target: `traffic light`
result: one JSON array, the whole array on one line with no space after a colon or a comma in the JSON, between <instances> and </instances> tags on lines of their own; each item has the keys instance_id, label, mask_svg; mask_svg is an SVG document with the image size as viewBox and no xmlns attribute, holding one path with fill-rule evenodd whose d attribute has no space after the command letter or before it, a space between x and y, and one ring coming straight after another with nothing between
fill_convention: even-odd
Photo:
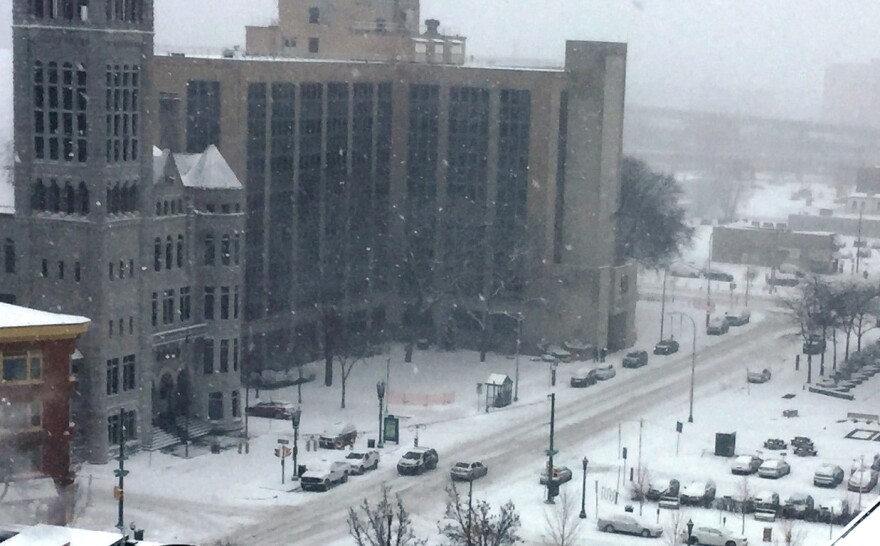
<instances>
[{"instance_id":1,"label":"traffic light","mask_svg":"<svg viewBox=\"0 0 880 546\"><path fill-rule=\"evenodd\" d=\"M622 449L622 457L625 461L627 458L627 453L628 455L627 449L628 448L624 447Z\"/></svg>"},{"instance_id":2,"label":"traffic light","mask_svg":"<svg viewBox=\"0 0 880 546\"><path fill-rule=\"evenodd\" d=\"M275 448L275 456L281 458L279 457L283 457L282 452L283 454L282 447L283 446L279 446Z\"/></svg>"}]
</instances>

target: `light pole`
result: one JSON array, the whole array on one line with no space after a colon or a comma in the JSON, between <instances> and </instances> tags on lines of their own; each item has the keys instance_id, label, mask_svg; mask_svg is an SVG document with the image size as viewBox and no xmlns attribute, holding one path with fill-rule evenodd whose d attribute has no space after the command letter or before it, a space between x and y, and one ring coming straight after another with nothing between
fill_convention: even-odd
<instances>
[{"instance_id":1,"label":"light pole","mask_svg":"<svg viewBox=\"0 0 880 546\"><path fill-rule=\"evenodd\" d=\"M515 367L514 396L513 401L518 402L518 390L520 366L520 353L523 317L522 313L517 313L517 335L516 344Z\"/></svg>"},{"instance_id":2,"label":"light pole","mask_svg":"<svg viewBox=\"0 0 880 546\"><path fill-rule=\"evenodd\" d=\"M689 519L686 525L688 533L688 545L692 545L692 533L694 525L692 519Z\"/></svg>"},{"instance_id":3,"label":"light pole","mask_svg":"<svg viewBox=\"0 0 880 546\"><path fill-rule=\"evenodd\" d=\"M294 431L293 462L293 479L298 479L298 433L302 411L300 407L296 407L291 413L291 420Z\"/></svg>"},{"instance_id":4,"label":"light pole","mask_svg":"<svg viewBox=\"0 0 880 546\"><path fill-rule=\"evenodd\" d=\"M548 475L547 484L547 499L545 502L548 504L554 504L553 498L554 472L553 457L557 452L554 448L555 409L555 393L551 393L548 397L551 402L550 431L549 442L549 449L545 452L548 456L548 466L547 471Z\"/></svg>"},{"instance_id":5,"label":"light pole","mask_svg":"<svg viewBox=\"0 0 880 546\"><path fill-rule=\"evenodd\" d=\"M589 462L587 457L584 457L582 461L583 469L582 495L582 501L581 510L579 516L580 519L586 519L587 517L585 506L585 497L586 479L588 463Z\"/></svg>"},{"instance_id":6,"label":"light pole","mask_svg":"<svg viewBox=\"0 0 880 546\"><path fill-rule=\"evenodd\" d=\"M694 319L690 315L676 311L672 311L670 315L678 315L686 318L690 321L693 330L692 353L692 364L690 388L690 392L689 415L688 422L693 423L694 388L695 384L695 366L696 344L696 328Z\"/></svg>"},{"instance_id":7,"label":"light pole","mask_svg":"<svg viewBox=\"0 0 880 546\"><path fill-rule=\"evenodd\" d=\"M661 306L660 338L660 342L664 340L664 328L665 312L666 290L668 270L668 266L664 268L662 289Z\"/></svg>"},{"instance_id":8,"label":"light pole","mask_svg":"<svg viewBox=\"0 0 880 546\"><path fill-rule=\"evenodd\" d=\"M377 446L379 448L384 448L383 435L383 401L385 394L386 386L385 382L380 380L376 385L377 396L379 401L379 434Z\"/></svg>"},{"instance_id":9,"label":"light pole","mask_svg":"<svg viewBox=\"0 0 880 546\"><path fill-rule=\"evenodd\" d=\"M709 247L708 266L706 271L707 287L706 314L706 327L708 328L710 320L711 304L711 279L712 271L711 267L713 247L714 232L714 228L710 235L709 242Z\"/></svg>"}]
</instances>

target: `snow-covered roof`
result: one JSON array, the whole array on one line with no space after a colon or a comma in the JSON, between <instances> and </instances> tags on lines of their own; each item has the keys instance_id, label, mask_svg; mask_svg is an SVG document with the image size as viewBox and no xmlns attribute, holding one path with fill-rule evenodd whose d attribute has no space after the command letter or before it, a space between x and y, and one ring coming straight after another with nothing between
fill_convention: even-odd
<instances>
[{"instance_id":1,"label":"snow-covered roof","mask_svg":"<svg viewBox=\"0 0 880 546\"><path fill-rule=\"evenodd\" d=\"M182 177L183 184L188 187L208 189L242 189L242 184L215 145L210 145L202 154L175 154L175 158Z\"/></svg>"},{"instance_id":2,"label":"snow-covered roof","mask_svg":"<svg viewBox=\"0 0 880 546\"><path fill-rule=\"evenodd\" d=\"M485 384L494 385L503 385L506 381L510 381L509 376L502 374L491 374L487 380Z\"/></svg>"},{"instance_id":3,"label":"snow-covered roof","mask_svg":"<svg viewBox=\"0 0 880 546\"><path fill-rule=\"evenodd\" d=\"M114 546L124 543L122 537L119 533L113 533L39 524L34 526L26 528L14 537L3 542L3 546Z\"/></svg>"},{"instance_id":4,"label":"snow-covered roof","mask_svg":"<svg viewBox=\"0 0 880 546\"><path fill-rule=\"evenodd\" d=\"M50 326L84 325L89 323L90 319L84 317L71 315L58 314L4 303L0 303L0 329L11 328L39 327Z\"/></svg>"}]
</instances>

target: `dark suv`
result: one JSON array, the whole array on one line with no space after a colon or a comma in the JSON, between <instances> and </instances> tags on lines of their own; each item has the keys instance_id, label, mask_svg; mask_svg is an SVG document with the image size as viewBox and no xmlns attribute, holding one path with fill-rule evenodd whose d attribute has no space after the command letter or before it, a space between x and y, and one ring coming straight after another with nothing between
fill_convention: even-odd
<instances>
[{"instance_id":1,"label":"dark suv","mask_svg":"<svg viewBox=\"0 0 880 546\"><path fill-rule=\"evenodd\" d=\"M427 470L431 470L436 468L439 461L439 457L437 453L433 448L419 447L414 447L405 453L398 463L397 468L399 474L406 475L421 474Z\"/></svg>"},{"instance_id":2,"label":"dark suv","mask_svg":"<svg viewBox=\"0 0 880 546\"><path fill-rule=\"evenodd\" d=\"M638 368L647 365L648 361L648 355L646 351L641 350L639 351L634 351L627 353L622 362L622 366L625 368Z\"/></svg>"}]
</instances>

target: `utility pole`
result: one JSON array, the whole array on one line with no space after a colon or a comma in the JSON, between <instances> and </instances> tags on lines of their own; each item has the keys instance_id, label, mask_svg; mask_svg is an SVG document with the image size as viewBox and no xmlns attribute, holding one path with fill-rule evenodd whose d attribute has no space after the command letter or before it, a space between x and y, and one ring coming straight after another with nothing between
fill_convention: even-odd
<instances>
[{"instance_id":1,"label":"utility pole","mask_svg":"<svg viewBox=\"0 0 880 546\"><path fill-rule=\"evenodd\" d=\"M660 341L664 341L664 332L665 312L666 290L668 269L668 265L664 270L662 287L661 310L660 335Z\"/></svg>"},{"instance_id":2,"label":"utility pole","mask_svg":"<svg viewBox=\"0 0 880 546\"><path fill-rule=\"evenodd\" d=\"M554 448L555 411L555 393L551 393L549 396L551 403L550 434L549 439L549 448L546 453L548 456L548 469L547 492L547 498L546 503L550 504L554 504L553 497L553 491L552 487L555 482L553 474L554 466L553 461L553 457L557 452Z\"/></svg>"},{"instance_id":3,"label":"utility pole","mask_svg":"<svg viewBox=\"0 0 880 546\"><path fill-rule=\"evenodd\" d=\"M119 455L117 459L119 463L119 468L113 472L118 479L118 520L116 526L123 535L125 534L124 517L124 477L130 472L124 469L125 453L125 433L124 408L120 408L119 415Z\"/></svg>"},{"instance_id":4,"label":"utility pole","mask_svg":"<svg viewBox=\"0 0 880 546\"><path fill-rule=\"evenodd\" d=\"M522 324L523 318L522 313L518 313L517 318L517 334L516 345L515 368L514 394L513 401L518 402L518 389L520 365L520 352L522 329Z\"/></svg>"},{"instance_id":5,"label":"utility pole","mask_svg":"<svg viewBox=\"0 0 880 546\"><path fill-rule=\"evenodd\" d=\"M467 546L473 546L472 529L472 520L473 510L472 506L473 492L473 479L469 480L468 505L468 519L467 542Z\"/></svg>"},{"instance_id":6,"label":"utility pole","mask_svg":"<svg viewBox=\"0 0 880 546\"><path fill-rule=\"evenodd\" d=\"M864 206L864 202L861 202L860 205L858 223L858 242L856 246L856 257L855 272L858 273L860 268L860 260L862 244L861 234L862 228L862 223Z\"/></svg>"}]
</instances>

